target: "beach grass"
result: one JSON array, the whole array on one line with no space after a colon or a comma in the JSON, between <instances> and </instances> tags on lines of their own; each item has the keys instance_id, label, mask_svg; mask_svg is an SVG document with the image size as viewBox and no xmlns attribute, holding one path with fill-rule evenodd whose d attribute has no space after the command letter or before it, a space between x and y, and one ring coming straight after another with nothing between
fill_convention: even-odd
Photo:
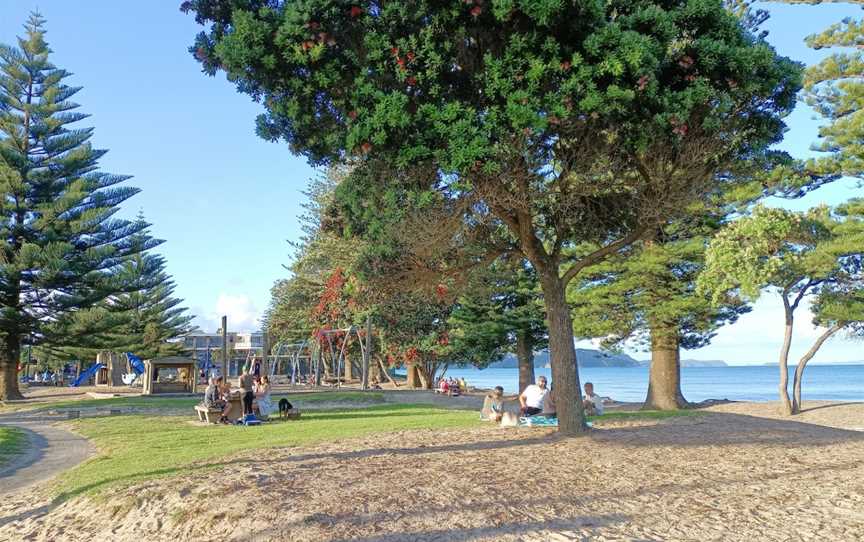
<instances>
[{"instance_id":1,"label":"beach grass","mask_svg":"<svg viewBox=\"0 0 864 542\"><path fill-rule=\"evenodd\" d=\"M177 416L152 416L136 415L84 418L71 423L73 429L93 442L99 451L97 456L62 475L55 486L57 495L61 500L87 493L98 493L107 488L153 478L178 474L194 469L207 469L227 465L225 458L244 451L260 449L260 460L267 460L267 448L303 446L378 433L382 433L381 445L393 445L383 434L402 430L471 427L481 423L476 412L435 408L428 405L404 404L388 404L364 408L338 409L305 412L298 421L275 421L254 427L215 425L206 426L190 423L188 419Z\"/></svg>"},{"instance_id":2,"label":"beach grass","mask_svg":"<svg viewBox=\"0 0 864 542\"><path fill-rule=\"evenodd\" d=\"M0 466L2 466L12 459L16 455L21 452L24 446L25 436L24 432L16 427L0 426Z\"/></svg>"},{"instance_id":3,"label":"beach grass","mask_svg":"<svg viewBox=\"0 0 864 542\"><path fill-rule=\"evenodd\" d=\"M36 410L40 411L53 410L104 409L142 409L173 410L190 409L201 402L201 398L193 396L183 397L173 397L143 396L138 395L125 397L115 397L100 399L84 399L55 401L48 403L39 403L21 406L18 410ZM274 402L278 402L283 396L300 405L309 405L329 403L375 404L384 403L384 393L376 392L346 391L326 391L320 392L279 393L272 396Z\"/></svg>"}]
</instances>

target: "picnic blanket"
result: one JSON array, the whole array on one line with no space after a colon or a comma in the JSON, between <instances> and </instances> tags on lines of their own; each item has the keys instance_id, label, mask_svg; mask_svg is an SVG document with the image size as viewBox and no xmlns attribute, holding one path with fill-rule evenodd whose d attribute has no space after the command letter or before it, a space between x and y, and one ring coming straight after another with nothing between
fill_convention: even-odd
<instances>
[{"instance_id":1,"label":"picnic blanket","mask_svg":"<svg viewBox=\"0 0 864 542\"><path fill-rule=\"evenodd\" d=\"M525 417L519 417L519 425L529 427L558 427L558 418L552 418L540 415L535 416ZM592 427L592 422L587 422L587 427Z\"/></svg>"},{"instance_id":2,"label":"picnic blanket","mask_svg":"<svg viewBox=\"0 0 864 542\"><path fill-rule=\"evenodd\" d=\"M519 418L519 422L520 426L541 426L558 427L558 419L544 416L540 415L535 415L537 416L521 417Z\"/></svg>"}]
</instances>

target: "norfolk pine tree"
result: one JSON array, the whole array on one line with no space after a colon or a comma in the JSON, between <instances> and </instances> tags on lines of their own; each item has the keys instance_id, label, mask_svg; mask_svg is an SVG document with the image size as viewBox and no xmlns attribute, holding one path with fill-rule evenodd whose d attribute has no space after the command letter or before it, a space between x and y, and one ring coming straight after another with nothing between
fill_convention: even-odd
<instances>
[{"instance_id":1,"label":"norfolk pine tree","mask_svg":"<svg viewBox=\"0 0 864 542\"><path fill-rule=\"evenodd\" d=\"M381 164L380 187L403 180L439 193L444 207L464 214L463 224L497 222L510 238L506 250L491 244L487 256L516 254L531 262L543 290L561 434L585 431L570 312L566 302L566 286L580 271L629 245L671 218L715 184L725 168L745 155L757 154L782 137L782 117L791 109L799 83L799 69L752 35L716 0L665 3L641 2L472 1L332 2L275 3L264 1L193 0L183 3L209 31L200 34L192 50L209 74L223 68L240 89L263 103L267 112L258 119L258 134L269 140L283 139L314 164L332 163L353 154L365 162ZM582 242L594 243L598 249L571 260L568 248Z\"/></svg>"},{"instance_id":2,"label":"norfolk pine tree","mask_svg":"<svg viewBox=\"0 0 864 542\"><path fill-rule=\"evenodd\" d=\"M130 238L134 254L115 270L112 277L121 292L108 298L100 306L120 323L112 327L106 346L110 350L131 352L144 359L181 354L184 350L183 343L176 340L189 332L192 316L186 313L186 308L181 306L182 300L173 296L175 285L165 269L165 258L150 251L164 241L151 238L148 231L149 225L140 214L136 222L141 229Z\"/></svg>"},{"instance_id":3,"label":"norfolk pine tree","mask_svg":"<svg viewBox=\"0 0 864 542\"><path fill-rule=\"evenodd\" d=\"M119 186L127 177L98 172L97 162L106 151L93 149L89 142L93 129L77 129L69 126L87 117L69 99L80 89L63 83L70 74L50 64L43 17L33 13L25 26L25 37L19 38L17 47L0 46L0 189L0 222L2 262L0 266L0 338L2 345L0 364L0 399L18 399L17 366L22 344L59 343L64 338L51 335L52 323L76 311L90 307L114 293L110 273L135 251L131 237L142 228L138 223L113 218L119 205L137 192L136 188Z\"/></svg>"}]
</instances>

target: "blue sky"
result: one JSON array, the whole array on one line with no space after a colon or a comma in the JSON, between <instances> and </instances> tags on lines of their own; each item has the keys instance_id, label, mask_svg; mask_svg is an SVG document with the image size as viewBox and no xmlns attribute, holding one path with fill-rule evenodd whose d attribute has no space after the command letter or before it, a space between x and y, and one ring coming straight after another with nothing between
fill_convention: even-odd
<instances>
[{"instance_id":1,"label":"blue sky","mask_svg":"<svg viewBox=\"0 0 864 542\"><path fill-rule=\"evenodd\" d=\"M48 38L55 64L72 72L71 83L85 87L75 98L92 117L84 122L95 127L94 145L111 150L102 161L104 171L135 175L131 183L144 190L125 205L122 214L132 218L140 209L153 224L152 234L167 241L159 250L166 257L180 297L184 298L202 328L215 331L220 314L228 314L231 329L252 330L267 304L272 283L287 274L283 266L291 259L287 241L298 238L303 188L314 171L283 144L268 143L254 136L254 119L261 109L219 75L214 79L203 75L186 50L200 27L178 10L179 0L151 0L143 2L44 0L4 0L0 22L0 42L12 44L30 10L38 9L47 19ZM723 329L710 347L684 353L684 357L724 360L735 363L774 361L781 336L782 310L777 296L767 295L736 324ZM773 16L765 27L780 53L810 64L826 54L808 50L801 40L846 16L860 16L861 10L848 5L796 6L767 4ZM802 156L816 137L817 122L802 103L789 120L791 128L783 147ZM822 189L793 206L800 209L824 202L834 204L861 192L851 180ZM833 338L813 362L864 359L863 343ZM805 314L800 315L793 355L806 350L816 333Z\"/></svg>"}]
</instances>

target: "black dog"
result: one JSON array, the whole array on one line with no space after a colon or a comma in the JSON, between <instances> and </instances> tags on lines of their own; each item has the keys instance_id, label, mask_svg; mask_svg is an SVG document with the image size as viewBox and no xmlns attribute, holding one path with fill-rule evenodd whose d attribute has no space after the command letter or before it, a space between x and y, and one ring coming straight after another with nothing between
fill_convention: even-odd
<instances>
[{"instance_id":1,"label":"black dog","mask_svg":"<svg viewBox=\"0 0 864 542\"><path fill-rule=\"evenodd\" d=\"M287 417L288 412L293 408L292 404L289 402L287 398L283 398L279 400L278 406L280 418L284 418Z\"/></svg>"}]
</instances>

